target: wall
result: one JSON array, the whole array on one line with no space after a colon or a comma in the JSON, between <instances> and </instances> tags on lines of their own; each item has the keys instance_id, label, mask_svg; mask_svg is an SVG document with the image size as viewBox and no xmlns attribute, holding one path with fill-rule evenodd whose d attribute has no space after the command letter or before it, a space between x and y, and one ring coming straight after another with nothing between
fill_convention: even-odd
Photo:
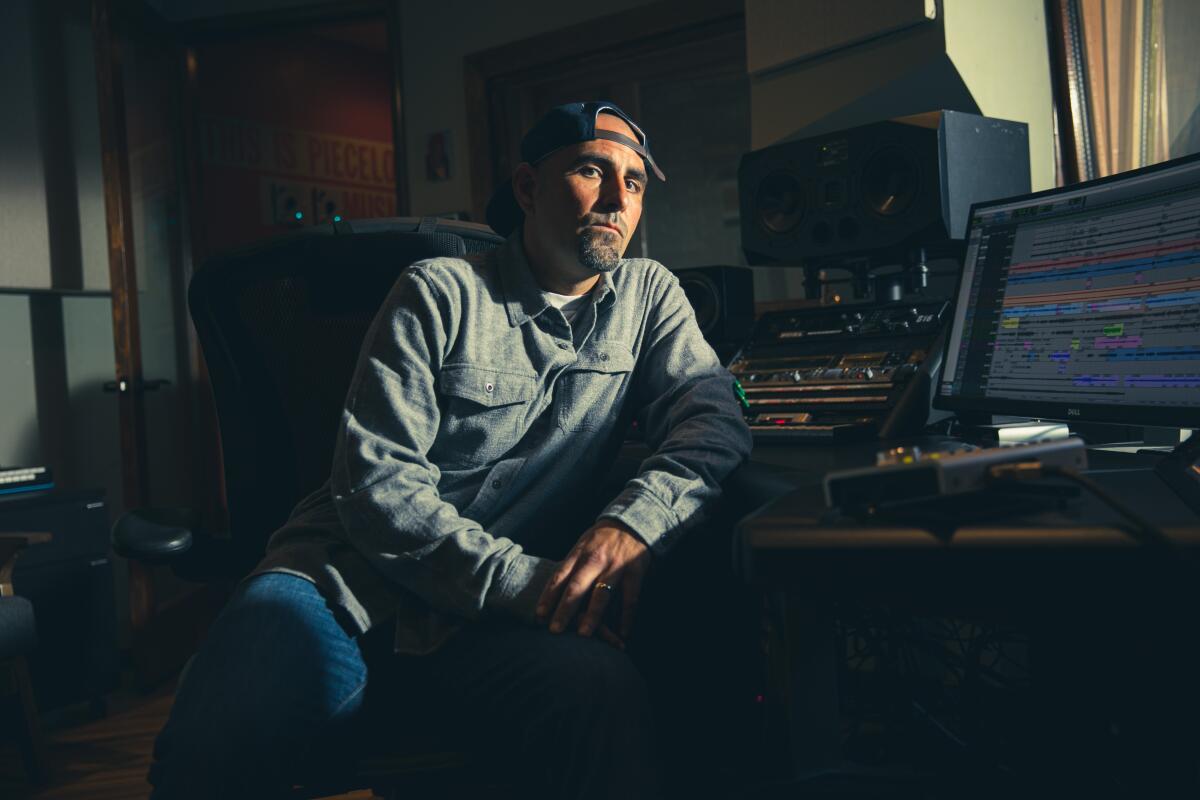
<instances>
[{"instance_id":1,"label":"wall","mask_svg":"<svg viewBox=\"0 0 1200 800\"><path fill-rule=\"evenodd\" d=\"M22 296L0 294L0 373L3 377L0 385L0 466L29 464L37 462L39 429L37 424L31 328L28 300Z\"/></svg>"},{"instance_id":2,"label":"wall","mask_svg":"<svg viewBox=\"0 0 1200 800\"><path fill-rule=\"evenodd\" d=\"M53 293L0 293L0 464L44 464L53 468L60 486L104 488L112 510L121 505L121 476L115 395L101 391L103 382L113 380L114 356L102 185L93 51L88 4L82 0L20 0L0 7L0 43L6 108L16 111L4 116L0 164L0 250L12 258L0 262L0 288L54 289ZM27 175L27 181L13 181L16 173ZM20 56L21 69L12 61Z\"/></svg>"},{"instance_id":3,"label":"wall","mask_svg":"<svg viewBox=\"0 0 1200 800\"><path fill-rule=\"evenodd\" d=\"M0 287L48 287L50 282L49 255L44 179L34 66L32 0L14 0L0 5L0 95L8 112L0 116ZM36 461L38 433L30 309L27 296L17 294L0 295L0 412L0 466Z\"/></svg>"},{"instance_id":4,"label":"wall","mask_svg":"<svg viewBox=\"0 0 1200 800\"><path fill-rule=\"evenodd\" d=\"M75 198L79 228L80 258L83 289L109 290L109 272L99 125L97 117L98 105L93 42L90 22L85 18L69 18L62 21L63 58L67 77L66 96L73 168L76 183Z\"/></svg>"},{"instance_id":5,"label":"wall","mask_svg":"<svg viewBox=\"0 0 1200 800\"><path fill-rule=\"evenodd\" d=\"M17 0L0 5L0 93L8 110L0 124L0 289L57 289L105 291L109 287L91 30L86 2ZM119 502L120 457L115 447L71 448L72 433L115 444L116 407L112 395L101 393L100 382L112 379L114 362L110 305L108 296L37 295L42 313L34 313L30 294L17 292L0 296L0 464L50 464L61 478L76 485L106 486L111 502Z\"/></svg>"},{"instance_id":6,"label":"wall","mask_svg":"<svg viewBox=\"0 0 1200 800\"><path fill-rule=\"evenodd\" d=\"M944 25L947 53L984 114L993 117L1027 122L1029 126L1031 187L1034 192L1055 186L1053 109L1049 55L1044 0L1005 0L1004 4L980 0L945 0L944 5Z\"/></svg>"},{"instance_id":7,"label":"wall","mask_svg":"<svg viewBox=\"0 0 1200 800\"><path fill-rule=\"evenodd\" d=\"M42 126L39 119L35 64L33 0L11 0L0 5L0 94L7 110L0 118L0 212L0 286L50 287L50 258L46 211L45 178L42 157ZM12 113L19 108L24 113Z\"/></svg>"}]
</instances>

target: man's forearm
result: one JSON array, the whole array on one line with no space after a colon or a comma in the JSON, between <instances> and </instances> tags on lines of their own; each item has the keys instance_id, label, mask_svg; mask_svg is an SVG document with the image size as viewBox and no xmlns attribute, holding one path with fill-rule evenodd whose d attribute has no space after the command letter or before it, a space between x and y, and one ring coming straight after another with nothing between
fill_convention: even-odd
<instances>
[{"instance_id":1,"label":"man's forearm","mask_svg":"<svg viewBox=\"0 0 1200 800\"><path fill-rule=\"evenodd\" d=\"M704 507L720 496L720 484L748 457L750 446L749 431L731 403L724 407L718 394L725 387L723 377L719 374L691 390L710 399L693 397L675 405L676 414L659 422L663 427L672 424L657 445L654 454L643 463L638 474L602 513L627 525L657 553L667 552L682 532L701 520Z\"/></svg>"},{"instance_id":2,"label":"man's forearm","mask_svg":"<svg viewBox=\"0 0 1200 800\"><path fill-rule=\"evenodd\" d=\"M402 489L394 485L377 485L352 495L334 497L338 513L352 545L366 556L388 578L437 609L470 619L492 610L532 624L538 595L554 567L554 562L524 553L521 547L505 537L493 537L473 521L460 516L453 506L437 497L433 489Z\"/></svg>"}]
</instances>

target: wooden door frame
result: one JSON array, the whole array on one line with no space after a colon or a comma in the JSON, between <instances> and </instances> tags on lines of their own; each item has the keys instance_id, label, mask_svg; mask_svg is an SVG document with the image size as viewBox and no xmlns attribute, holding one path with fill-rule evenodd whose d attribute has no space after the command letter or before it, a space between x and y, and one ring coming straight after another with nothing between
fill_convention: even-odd
<instances>
[{"instance_id":1,"label":"wooden door frame","mask_svg":"<svg viewBox=\"0 0 1200 800\"><path fill-rule=\"evenodd\" d=\"M532 75L551 74L567 65L576 66L582 61L596 61L598 70L605 59L630 58L664 49L706 40L745 27L744 4L741 0L666 0L465 56L464 62L464 84L467 115L471 122L468 133L472 220L484 221L487 202L499 179L497 167L506 161L507 135L502 135L495 122L505 111L494 102L500 86L518 84Z\"/></svg>"},{"instance_id":2,"label":"wooden door frame","mask_svg":"<svg viewBox=\"0 0 1200 800\"><path fill-rule=\"evenodd\" d=\"M147 463L144 395L140 388L143 380L136 266L133 246L132 203L121 56L112 35L113 0L92 0L92 21L109 267L122 470L122 505L128 509L144 505ZM155 604L151 571L145 564L130 561L129 575L131 627L135 633L143 628L152 615Z\"/></svg>"},{"instance_id":3,"label":"wooden door frame","mask_svg":"<svg viewBox=\"0 0 1200 800\"><path fill-rule=\"evenodd\" d=\"M113 322L122 463L122 508L131 510L147 505L148 456L138 289L132 216L133 196L129 165L130 147L126 129L127 113L122 47L114 30L127 25L131 34L174 40L174 31L168 22L140 0L92 0L93 30ZM212 612L199 615L191 612L197 598L211 607L210 597L203 591L184 594L163 605L155 586L155 568L134 560L127 562L131 637L129 655L135 682L142 687L151 687L174 674L193 650L198 639L196 619L212 617ZM185 419L195 419L194 373L187 369L193 336L187 320L185 293L189 270L183 233L178 225L169 227L170 291L174 311L178 386L175 399ZM183 201L184 179L179 144L180 105L173 101L167 113L174 180L170 197L176 216ZM194 464L185 458L180 477L193 486ZM176 76L169 76L172 99L178 98ZM166 47L168 61L174 60L173 42Z\"/></svg>"}]
</instances>

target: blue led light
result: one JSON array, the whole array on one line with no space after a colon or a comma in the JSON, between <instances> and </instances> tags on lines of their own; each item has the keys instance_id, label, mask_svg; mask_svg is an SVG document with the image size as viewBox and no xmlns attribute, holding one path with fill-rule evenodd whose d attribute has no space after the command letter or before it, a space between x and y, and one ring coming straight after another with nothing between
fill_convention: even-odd
<instances>
[{"instance_id":1,"label":"blue led light","mask_svg":"<svg viewBox=\"0 0 1200 800\"><path fill-rule=\"evenodd\" d=\"M303 214L301 211L297 211L294 216L296 220L300 220L303 219Z\"/></svg>"},{"instance_id":2,"label":"blue led light","mask_svg":"<svg viewBox=\"0 0 1200 800\"><path fill-rule=\"evenodd\" d=\"M342 219L341 215L336 215L332 218L334 222L340 222Z\"/></svg>"}]
</instances>

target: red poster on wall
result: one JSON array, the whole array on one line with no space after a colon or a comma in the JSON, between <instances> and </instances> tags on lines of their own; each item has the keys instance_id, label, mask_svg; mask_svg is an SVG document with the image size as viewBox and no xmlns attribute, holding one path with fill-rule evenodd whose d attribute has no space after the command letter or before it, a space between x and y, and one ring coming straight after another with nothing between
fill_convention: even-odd
<instances>
[{"instance_id":1,"label":"red poster on wall","mask_svg":"<svg viewBox=\"0 0 1200 800\"><path fill-rule=\"evenodd\" d=\"M348 219L395 216L396 211L395 168L390 97L392 86L384 20L314 26L209 43L197 47L197 142L200 160L201 221L207 252L214 253L301 227Z\"/></svg>"}]
</instances>

